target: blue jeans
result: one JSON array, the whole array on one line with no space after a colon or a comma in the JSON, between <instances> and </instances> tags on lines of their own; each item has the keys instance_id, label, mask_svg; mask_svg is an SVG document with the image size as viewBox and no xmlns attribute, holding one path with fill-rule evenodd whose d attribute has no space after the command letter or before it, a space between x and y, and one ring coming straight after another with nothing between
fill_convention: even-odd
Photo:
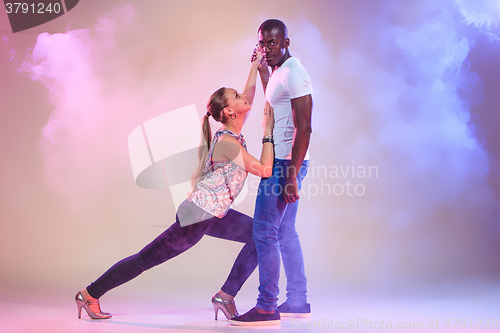
<instances>
[{"instance_id":1,"label":"blue jeans","mask_svg":"<svg viewBox=\"0 0 500 333\"><path fill-rule=\"evenodd\" d=\"M299 238L295 228L295 221L299 200L292 204L286 204L282 195L286 177L287 169L290 164L290 160L282 160L276 159L273 166L273 175L268 178L262 178L259 187L256 202L253 227L253 235L258 257L259 275L259 295L257 301L257 307L267 311L276 311L279 290L278 286L280 270L280 263L282 258L287 280L287 303L293 306L300 306L307 303L306 290L306 281L303 256ZM307 172L309 161L304 161L298 173L297 181L300 190L301 183Z\"/></svg>"}]
</instances>

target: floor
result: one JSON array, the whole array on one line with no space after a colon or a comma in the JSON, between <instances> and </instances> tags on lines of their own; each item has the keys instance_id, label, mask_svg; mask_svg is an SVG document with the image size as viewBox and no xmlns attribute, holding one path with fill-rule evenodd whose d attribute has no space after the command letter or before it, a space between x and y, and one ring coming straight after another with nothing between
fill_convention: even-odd
<instances>
[{"instance_id":1,"label":"floor","mask_svg":"<svg viewBox=\"0 0 500 333\"><path fill-rule=\"evenodd\" d=\"M362 291L346 293L339 292L314 296L310 300L313 311L312 317L307 319L282 319L281 326L269 327L231 327L226 319L215 321L209 298L181 295L165 298L152 295L138 299L128 299L122 292L106 296L106 302L101 302L103 310L113 312L113 318L106 320L91 320L83 310L82 319L77 319L77 309L72 296L67 292L48 295L37 292L16 291L2 292L0 299L0 332L5 333L20 333L117 332L121 333L132 332L214 332L279 331L283 332L300 331L384 332L391 331L420 332L448 332L452 331L469 332L498 332L500 328L500 285L486 285L462 286L458 285L429 287L408 291ZM253 307L251 297L245 297L246 301L238 301L237 305L241 313Z\"/></svg>"}]
</instances>

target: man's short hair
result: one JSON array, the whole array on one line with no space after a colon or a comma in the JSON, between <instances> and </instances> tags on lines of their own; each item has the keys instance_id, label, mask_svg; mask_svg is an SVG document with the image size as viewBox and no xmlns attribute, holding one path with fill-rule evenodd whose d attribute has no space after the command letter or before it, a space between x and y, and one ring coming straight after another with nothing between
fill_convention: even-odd
<instances>
[{"instance_id":1,"label":"man's short hair","mask_svg":"<svg viewBox=\"0 0 500 333\"><path fill-rule=\"evenodd\" d=\"M278 32L283 39L288 38L287 35L287 28L285 24L281 21L276 19L269 19L267 20L261 24L258 31L260 32L269 31L276 29L278 30Z\"/></svg>"}]
</instances>

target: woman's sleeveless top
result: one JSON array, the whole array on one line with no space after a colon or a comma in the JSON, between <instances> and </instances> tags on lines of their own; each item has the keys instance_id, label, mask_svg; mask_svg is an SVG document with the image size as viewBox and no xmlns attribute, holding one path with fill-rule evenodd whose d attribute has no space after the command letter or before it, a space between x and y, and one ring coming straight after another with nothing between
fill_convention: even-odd
<instances>
[{"instance_id":1,"label":"woman's sleeveless top","mask_svg":"<svg viewBox=\"0 0 500 333\"><path fill-rule=\"evenodd\" d=\"M214 147L221 135L230 135L238 140L242 146L247 150L246 143L242 134L238 135L231 131L226 129L222 130L218 130L215 134L212 141L207 160L205 164L201 178L196 187L195 191L190 195L189 199L205 211L219 218L224 217L233 201L240 192L246 179L248 172L230 160L221 162L213 163L212 158Z\"/></svg>"}]
</instances>

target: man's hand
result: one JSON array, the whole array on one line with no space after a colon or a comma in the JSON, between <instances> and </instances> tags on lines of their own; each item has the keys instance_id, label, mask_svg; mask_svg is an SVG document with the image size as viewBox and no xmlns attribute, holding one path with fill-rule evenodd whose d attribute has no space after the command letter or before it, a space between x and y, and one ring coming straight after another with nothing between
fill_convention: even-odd
<instances>
[{"instance_id":1,"label":"man's hand","mask_svg":"<svg viewBox=\"0 0 500 333\"><path fill-rule=\"evenodd\" d=\"M296 177L287 177L284 187L283 192L283 197L286 203L289 204L293 203L299 199L300 198L298 192L298 185Z\"/></svg>"}]
</instances>

